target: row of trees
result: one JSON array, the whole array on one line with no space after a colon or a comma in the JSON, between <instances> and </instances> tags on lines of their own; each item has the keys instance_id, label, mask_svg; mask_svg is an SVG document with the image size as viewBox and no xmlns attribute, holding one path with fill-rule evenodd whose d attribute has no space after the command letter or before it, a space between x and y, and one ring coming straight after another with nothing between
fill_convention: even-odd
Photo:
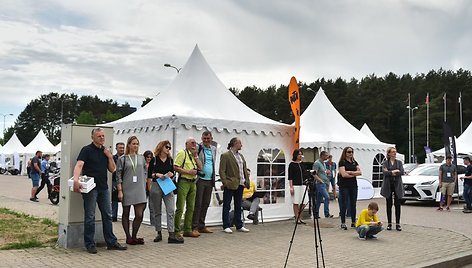
<instances>
[{"instance_id":1,"label":"row of trees","mask_svg":"<svg viewBox=\"0 0 472 268\"><path fill-rule=\"evenodd\" d=\"M413 112L414 120L415 146L414 151L420 161L425 158L424 147L426 143L426 96L429 92L429 144L432 149L438 149L443 147L442 135L443 136L442 126L444 119L444 96L446 92L447 121L456 136L461 134L459 94L462 94L462 120L463 130L469 125L472 119L472 108L470 104L472 100L472 81L471 72L467 70L448 71L440 69L431 71L426 74L417 74L413 76L406 74L400 76L393 73L380 77L373 74L359 80L353 78L348 81L341 78L333 80L319 79L309 84L299 82L302 114L312 100L321 86L330 100L336 108L351 124L360 129L364 123L368 124L377 137L384 142L396 144L400 152L408 154L408 94L411 94L411 106L419 108ZM244 103L265 116L277 121L291 124L294 120L287 98L287 85L281 85L278 87L274 86L264 89L254 87L247 87L241 91L232 87L231 91Z\"/></svg>"},{"instance_id":2,"label":"row of trees","mask_svg":"<svg viewBox=\"0 0 472 268\"><path fill-rule=\"evenodd\" d=\"M411 107L419 107L414 112L415 151L419 160L424 159L423 145L426 145L426 96L429 92L429 123L430 135L429 144L432 149L442 148L442 128L444 109L444 96L446 92L447 114L447 121L456 136L461 135L460 106L458 102L460 92L462 94L463 118L462 123L464 130L472 120L472 108L469 104L472 100L472 81L471 72L467 70L448 71L440 69L413 76L409 74L399 75L391 73L381 77L373 74L358 80L353 78L348 81L340 78L334 80L322 78L308 84L300 81L301 111L303 112L311 102L320 86L324 89L327 96L339 112L353 125L359 129L366 122L380 140L397 145L399 151L408 154L408 94L411 94ZM23 144L28 144L41 128L52 142L57 144L60 140L60 122L89 124L104 123L116 120L135 111L128 103L121 105L110 99L104 101L95 96L78 96L74 94L49 93L30 102L19 116L13 127L9 128L5 136L7 141L15 131ZM290 124L294 121L287 98L287 84L264 89L253 86L239 90L235 88L229 88L241 101L262 115L277 121ZM145 105L153 99L146 97L141 106Z\"/></svg>"},{"instance_id":3,"label":"row of trees","mask_svg":"<svg viewBox=\"0 0 472 268\"><path fill-rule=\"evenodd\" d=\"M54 145L60 142L61 123L96 124L114 121L135 111L136 109L131 107L128 103L120 105L115 101L108 99L104 101L95 96L83 96L79 97L74 94L66 94L50 93L46 95L42 95L36 99L32 100L20 114L12 127L8 128L5 134L6 142L15 132L24 145L29 144L41 128Z\"/></svg>"}]
</instances>

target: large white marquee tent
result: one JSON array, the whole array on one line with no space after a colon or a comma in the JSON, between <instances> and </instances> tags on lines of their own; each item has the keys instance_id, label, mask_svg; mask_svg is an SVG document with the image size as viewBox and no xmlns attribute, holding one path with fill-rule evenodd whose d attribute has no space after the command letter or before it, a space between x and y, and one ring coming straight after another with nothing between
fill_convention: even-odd
<instances>
[{"instance_id":1,"label":"large white marquee tent","mask_svg":"<svg viewBox=\"0 0 472 268\"><path fill-rule=\"evenodd\" d=\"M362 133L348 122L336 109L328 99L323 89L320 88L315 97L301 116L300 139L300 144L302 149L309 149L318 148L318 151L325 150L332 154L334 162L338 162L343 149L347 146L354 148L354 156L360 165L363 177L370 181L376 186L375 180L381 179L378 175L380 171L379 166L383 160L385 153L387 147L392 145L381 142L376 138L370 137Z\"/></svg>"},{"instance_id":2,"label":"large white marquee tent","mask_svg":"<svg viewBox=\"0 0 472 268\"><path fill-rule=\"evenodd\" d=\"M174 154L179 150L183 149L185 141L188 137L194 137L199 141L202 132L206 130L212 131L214 139L218 144L218 154L216 164L218 171L219 159L221 153L225 152L229 140L233 137L241 138L243 146L242 152L252 172L251 179L256 181L256 172L258 188L270 192L267 203L262 205L264 212L264 219L278 219L292 216L292 206L286 180L285 170L292 157L294 127L271 120L257 113L238 100L223 84L210 67L196 45L189 59L175 79L167 88L161 90L155 98L145 106L132 114L107 125L114 127L114 142L126 142L127 138L134 135L140 139L140 152L147 150L153 150L160 140L170 140L173 146ZM221 207L213 200L207 215L207 221L215 224L221 222ZM258 162L266 166L258 165Z\"/></svg>"}]
</instances>

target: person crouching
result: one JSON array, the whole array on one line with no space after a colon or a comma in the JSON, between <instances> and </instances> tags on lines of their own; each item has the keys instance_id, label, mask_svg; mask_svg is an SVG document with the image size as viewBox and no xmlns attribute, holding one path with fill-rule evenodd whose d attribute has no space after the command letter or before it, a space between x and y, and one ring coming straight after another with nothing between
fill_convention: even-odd
<instances>
[{"instance_id":1,"label":"person crouching","mask_svg":"<svg viewBox=\"0 0 472 268\"><path fill-rule=\"evenodd\" d=\"M377 239L376 234L383 230L382 223L378 219L377 213L379 209L377 202L371 202L368 206L368 208L361 211L361 212L356 223L356 229L360 240L373 239Z\"/></svg>"}]
</instances>

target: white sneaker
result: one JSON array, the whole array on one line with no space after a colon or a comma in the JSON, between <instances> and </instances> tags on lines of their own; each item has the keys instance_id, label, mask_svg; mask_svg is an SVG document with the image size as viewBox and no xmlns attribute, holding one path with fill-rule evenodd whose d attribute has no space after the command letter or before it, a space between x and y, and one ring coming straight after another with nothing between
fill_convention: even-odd
<instances>
[{"instance_id":1,"label":"white sneaker","mask_svg":"<svg viewBox=\"0 0 472 268\"><path fill-rule=\"evenodd\" d=\"M239 229L236 230L240 232L245 232L246 233L250 231L250 230L246 228L244 226Z\"/></svg>"},{"instance_id":2,"label":"white sneaker","mask_svg":"<svg viewBox=\"0 0 472 268\"><path fill-rule=\"evenodd\" d=\"M234 232L229 228L225 228L223 231L226 233L230 234Z\"/></svg>"}]
</instances>

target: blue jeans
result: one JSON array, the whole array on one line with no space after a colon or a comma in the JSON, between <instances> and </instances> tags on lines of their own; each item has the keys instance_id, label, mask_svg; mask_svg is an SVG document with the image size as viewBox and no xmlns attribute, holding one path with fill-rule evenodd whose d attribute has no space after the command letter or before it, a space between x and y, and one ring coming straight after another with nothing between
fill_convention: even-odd
<instances>
[{"instance_id":1,"label":"blue jeans","mask_svg":"<svg viewBox=\"0 0 472 268\"><path fill-rule=\"evenodd\" d=\"M465 184L464 185L463 196L466 203L467 209L472 210L472 185L463 183Z\"/></svg>"},{"instance_id":2,"label":"blue jeans","mask_svg":"<svg viewBox=\"0 0 472 268\"><path fill-rule=\"evenodd\" d=\"M32 182L33 187L37 187L39 186L40 174L31 172L31 176Z\"/></svg>"},{"instance_id":3,"label":"blue jeans","mask_svg":"<svg viewBox=\"0 0 472 268\"><path fill-rule=\"evenodd\" d=\"M223 198L223 211L222 215L223 227L225 229L231 227L233 223L230 221L230 217L229 213L231 208L231 202L234 198L234 223L237 229L243 228L243 224L241 216L242 200L243 186L240 184L237 190L231 190L224 187Z\"/></svg>"},{"instance_id":4,"label":"blue jeans","mask_svg":"<svg viewBox=\"0 0 472 268\"><path fill-rule=\"evenodd\" d=\"M340 209L341 223L345 223L347 204L349 202L350 211L352 223L356 223L356 213L357 191L357 187L339 187L339 197Z\"/></svg>"},{"instance_id":5,"label":"blue jeans","mask_svg":"<svg viewBox=\"0 0 472 268\"><path fill-rule=\"evenodd\" d=\"M108 189L99 189L95 188L87 194L83 193L82 195L84 203L84 240L86 249L92 247L90 246L95 246L94 238L95 232L95 216L96 204L98 204L101 213L102 221L103 234L106 242L108 246L114 245L117 241L117 237L113 234L112 225L112 219L110 201L109 193Z\"/></svg>"},{"instance_id":6,"label":"blue jeans","mask_svg":"<svg viewBox=\"0 0 472 268\"><path fill-rule=\"evenodd\" d=\"M325 217L329 217L330 216L329 207L329 194L326 188L326 184L324 183L316 183L316 195L315 193L316 199L316 206L314 206L314 209L313 214L315 217L319 217L319 209L321 205L321 200L323 197L324 201L324 213Z\"/></svg>"},{"instance_id":7,"label":"blue jeans","mask_svg":"<svg viewBox=\"0 0 472 268\"><path fill-rule=\"evenodd\" d=\"M360 237L366 238L366 237L368 238L378 233L383 230L383 227L381 226L376 226L362 225L358 227L357 226L356 230Z\"/></svg>"}]
</instances>

